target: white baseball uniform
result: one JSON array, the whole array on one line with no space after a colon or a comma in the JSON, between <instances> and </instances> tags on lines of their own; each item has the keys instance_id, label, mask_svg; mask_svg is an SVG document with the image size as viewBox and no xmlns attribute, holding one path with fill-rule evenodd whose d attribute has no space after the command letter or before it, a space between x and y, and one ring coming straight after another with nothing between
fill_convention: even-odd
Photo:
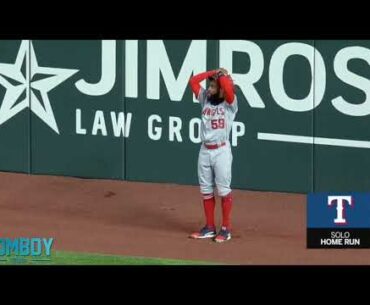
<instances>
[{"instance_id":1,"label":"white baseball uniform","mask_svg":"<svg viewBox=\"0 0 370 305\"><path fill-rule=\"evenodd\" d=\"M223 197L230 193L231 189L230 187L232 174L232 162L233 158L229 138L230 133L238 108L236 95L234 95L234 101L230 104L225 101L217 105L212 105L207 96L207 91L202 87L197 98L202 108L201 137L202 143L199 154L198 163L198 175L201 192L203 194L210 194L214 192L214 187L217 187L218 195ZM205 145L218 145L219 147L215 149L209 149ZM219 145L224 144L223 147Z\"/></svg>"}]
</instances>

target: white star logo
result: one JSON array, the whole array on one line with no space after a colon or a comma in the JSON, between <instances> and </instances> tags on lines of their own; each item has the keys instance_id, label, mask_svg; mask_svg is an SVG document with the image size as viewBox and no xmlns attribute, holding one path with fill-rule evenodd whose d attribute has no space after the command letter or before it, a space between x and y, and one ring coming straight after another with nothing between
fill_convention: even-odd
<instances>
[{"instance_id":1,"label":"white star logo","mask_svg":"<svg viewBox=\"0 0 370 305\"><path fill-rule=\"evenodd\" d=\"M72 69L67 69L44 67L38 66L36 57L32 42L33 41L23 40L20 46L16 60L14 64L0 63L0 84L7 89L0 109L0 125L8 120L27 107L57 133L59 134L59 130L52 110L48 96L48 92L79 71ZM42 78L38 75L44 75Z\"/></svg>"}]
</instances>

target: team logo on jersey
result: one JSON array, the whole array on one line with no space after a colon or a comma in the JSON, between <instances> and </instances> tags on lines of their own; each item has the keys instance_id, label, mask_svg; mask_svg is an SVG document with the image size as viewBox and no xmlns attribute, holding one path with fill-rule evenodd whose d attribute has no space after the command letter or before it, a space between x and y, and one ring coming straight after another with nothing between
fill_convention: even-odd
<instances>
[{"instance_id":1,"label":"team logo on jersey","mask_svg":"<svg viewBox=\"0 0 370 305\"><path fill-rule=\"evenodd\" d=\"M39 67L32 42L24 39L21 44L14 64L0 63L0 85L7 89L0 108L0 125L4 123L21 111L29 107L31 111L35 114L53 130L59 134L59 130L54 115L48 95L50 91L79 71L75 69L66 69L46 67Z\"/></svg>"},{"instance_id":2,"label":"team logo on jersey","mask_svg":"<svg viewBox=\"0 0 370 305\"><path fill-rule=\"evenodd\" d=\"M222 115L222 117L225 113L225 111L224 107L219 107L213 108L209 107L205 107L203 111L202 110L202 115L204 116L208 116L212 117L216 115Z\"/></svg>"}]
</instances>

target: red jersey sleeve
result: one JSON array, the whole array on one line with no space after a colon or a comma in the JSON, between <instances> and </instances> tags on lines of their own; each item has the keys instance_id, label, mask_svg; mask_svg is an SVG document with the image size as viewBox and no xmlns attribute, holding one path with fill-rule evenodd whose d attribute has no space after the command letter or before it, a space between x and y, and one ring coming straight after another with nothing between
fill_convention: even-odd
<instances>
[{"instance_id":1,"label":"red jersey sleeve","mask_svg":"<svg viewBox=\"0 0 370 305\"><path fill-rule=\"evenodd\" d=\"M201 82L209 77L214 76L212 75L216 74L216 70L212 70L212 71L205 72L198 74L194 76L190 79L189 83L193 92L197 98L198 98L201 87L200 82Z\"/></svg>"},{"instance_id":2,"label":"red jersey sleeve","mask_svg":"<svg viewBox=\"0 0 370 305\"><path fill-rule=\"evenodd\" d=\"M222 76L217 80L219 80L220 86L224 91L225 99L227 103L232 104L235 98L235 96L234 85L232 79L228 76Z\"/></svg>"}]
</instances>

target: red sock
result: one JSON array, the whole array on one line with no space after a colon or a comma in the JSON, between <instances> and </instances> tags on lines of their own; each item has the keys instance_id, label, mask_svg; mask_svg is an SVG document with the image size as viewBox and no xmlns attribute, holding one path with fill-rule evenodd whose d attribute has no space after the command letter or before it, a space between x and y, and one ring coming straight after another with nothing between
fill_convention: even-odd
<instances>
[{"instance_id":1,"label":"red sock","mask_svg":"<svg viewBox=\"0 0 370 305\"><path fill-rule=\"evenodd\" d=\"M206 225L211 228L214 228L215 226L214 216L215 206L215 198L213 194L203 194L203 202L206 219Z\"/></svg>"},{"instance_id":2,"label":"red sock","mask_svg":"<svg viewBox=\"0 0 370 305\"><path fill-rule=\"evenodd\" d=\"M232 207L232 196L231 191L229 194L223 197L222 198L222 214L223 216L222 227L226 227L229 230L231 230L231 216L230 218Z\"/></svg>"}]
</instances>

